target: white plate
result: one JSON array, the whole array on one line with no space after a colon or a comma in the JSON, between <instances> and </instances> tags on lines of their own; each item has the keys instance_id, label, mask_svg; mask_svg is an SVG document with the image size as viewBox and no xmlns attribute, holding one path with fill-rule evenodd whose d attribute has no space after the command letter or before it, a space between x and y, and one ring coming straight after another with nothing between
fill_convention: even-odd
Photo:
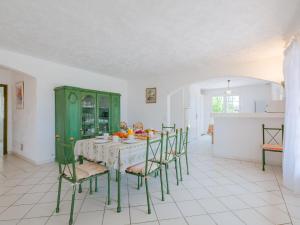
<instances>
[{"instance_id":1,"label":"white plate","mask_svg":"<svg viewBox=\"0 0 300 225\"><path fill-rule=\"evenodd\" d=\"M104 136L95 136L96 139L104 139Z\"/></svg>"},{"instance_id":2,"label":"white plate","mask_svg":"<svg viewBox=\"0 0 300 225\"><path fill-rule=\"evenodd\" d=\"M110 141L108 140L100 139L93 142L96 144L102 144L107 143Z\"/></svg>"},{"instance_id":3,"label":"white plate","mask_svg":"<svg viewBox=\"0 0 300 225\"><path fill-rule=\"evenodd\" d=\"M137 143L138 141L134 139L131 140L127 139L128 140L124 140L123 143L130 144Z\"/></svg>"}]
</instances>

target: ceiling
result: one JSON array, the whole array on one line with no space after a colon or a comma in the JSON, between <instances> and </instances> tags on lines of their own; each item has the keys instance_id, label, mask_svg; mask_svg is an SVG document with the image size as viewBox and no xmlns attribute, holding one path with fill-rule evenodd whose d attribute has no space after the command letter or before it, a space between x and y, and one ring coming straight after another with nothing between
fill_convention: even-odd
<instances>
[{"instance_id":1,"label":"ceiling","mask_svg":"<svg viewBox=\"0 0 300 225\"><path fill-rule=\"evenodd\" d=\"M178 71L192 70L200 65L217 61L236 63L252 61L278 56L282 54L284 44L283 37L292 22L300 3L300 0L242 0L238 1L230 0L191 0L187 1L177 0L105 0L25 0L1 0L0 5L0 48L18 52L56 62L80 68L126 79L133 79L141 77L174 75Z\"/></svg>"}]
</instances>

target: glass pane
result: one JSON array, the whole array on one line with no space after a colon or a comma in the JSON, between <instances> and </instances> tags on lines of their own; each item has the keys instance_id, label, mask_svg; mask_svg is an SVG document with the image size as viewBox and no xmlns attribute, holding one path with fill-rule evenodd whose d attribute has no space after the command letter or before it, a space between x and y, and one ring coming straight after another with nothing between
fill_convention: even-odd
<instances>
[{"instance_id":1,"label":"glass pane","mask_svg":"<svg viewBox=\"0 0 300 225\"><path fill-rule=\"evenodd\" d=\"M110 110L110 97L107 95L102 95L98 98L99 100L99 116L98 120L99 128L99 134L108 133L109 131Z\"/></svg>"},{"instance_id":2,"label":"glass pane","mask_svg":"<svg viewBox=\"0 0 300 225\"><path fill-rule=\"evenodd\" d=\"M224 110L224 100L223 96L215 96L213 97L212 98L212 112L223 112Z\"/></svg>"},{"instance_id":3,"label":"glass pane","mask_svg":"<svg viewBox=\"0 0 300 225\"><path fill-rule=\"evenodd\" d=\"M227 96L226 112L228 113L232 113L239 112L239 96Z\"/></svg>"},{"instance_id":4,"label":"glass pane","mask_svg":"<svg viewBox=\"0 0 300 225\"><path fill-rule=\"evenodd\" d=\"M83 98L81 105L82 103L82 128L83 136L90 136L94 135L95 131L95 98L92 96L89 95Z\"/></svg>"}]
</instances>

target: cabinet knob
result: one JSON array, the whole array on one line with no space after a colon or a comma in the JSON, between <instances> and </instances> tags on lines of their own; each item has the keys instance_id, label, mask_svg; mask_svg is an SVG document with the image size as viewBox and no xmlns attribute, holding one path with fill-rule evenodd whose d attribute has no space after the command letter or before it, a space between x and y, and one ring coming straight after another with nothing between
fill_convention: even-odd
<instances>
[{"instance_id":1,"label":"cabinet knob","mask_svg":"<svg viewBox=\"0 0 300 225\"><path fill-rule=\"evenodd\" d=\"M70 137L70 141L73 142L74 141L74 137Z\"/></svg>"},{"instance_id":2,"label":"cabinet knob","mask_svg":"<svg viewBox=\"0 0 300 225\"><path fill-rule=\"evenodd\" d=\"M60 135L56 134L55 137L57 139L61 138L60 137Z\"/></svg>"}]
</instances>

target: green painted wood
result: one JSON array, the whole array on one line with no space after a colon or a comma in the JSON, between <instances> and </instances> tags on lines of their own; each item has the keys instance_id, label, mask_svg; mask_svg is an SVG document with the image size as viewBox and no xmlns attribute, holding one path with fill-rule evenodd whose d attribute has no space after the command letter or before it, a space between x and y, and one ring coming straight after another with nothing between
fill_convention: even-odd
<instances>
[{"instance_id":1,"label":"green painted wood","mask_svg":"<svg viewBox=\"0 0 300 225\"><path fill-rule=\"evenodd\" d=\"M94 92L84 91L81 91L80 94L81 96L80 101L81 115L80 119L81 127L80 129L81 133L81 139L88 138L95 136L96 130L96 119L97 101L96 96L98 95Z\"/></svg>"},{"instance_id":2,"label":"green painted wood","mask_svg":"<svg viewBox=\"0 0 300 225\"><path fill-rule=\"evenodd\" d=\"M55 133L56 137L60 138L60 139L64 140L65 136L65 101L64 97L65 95L65 91L64 89L60 89L55 92ZM57 154L59 147L56 143L55 154L55 160L57 161Z\"/></svg>"},{"instance_id":3,"label":"green painted wood","mask_svg":"<svg viewBox=\"0 0 300 225\"><path fill-rule=\"evenodd\" d=\"M111 94L111 115L112 113L111 121L111 125L110 123L111 129L111 133L112 133L116 132L120 130L120 99L120 95Z\"/></svg>"},{"instance_id":4,"label":"green painted wood","mask_svg":"<svg viewBox=\"0 0 300 225\"><path fill-rule=\"evenodd\" d=\"M96 129L98 134L101 135L104 133L110 133L111 129L111 117L112 119L111 110L112 106L111 101L111 94L109 93L98 93L97 96L97 114Z\"/></svg>"},{"instance_id":5,"label":"green painted wood","mask_svg":"<svg viewBox=\"0 0 300 225\"><path fill-rule=\"evenodd\" d=\"M71 137L75 139L76 140L80 139L80 121L77 119L80 118L80 92L71 89L67 89L66 91L65 89L65 95L64 97L66 109L64 117L65 123L65 141L69 140Z\"/></svg>"},{"instance_id":6,"label":"green painted wood","mask_svg":"<svg viewBox=\"0 0 300 225\"><path fill-rule=\"evenodd\" d=\"M108 99L109 109L108 115L109 119L107 132L111 133L119 131L120 117L120 99L121 95L117 93L106 92L79 88L78 87L62 86L54 89L55 91L55 133L62 141L67 142L69 141L69 138L73 137L75 140L93 137L96 135L101 134L99 131L103 130L104 132L103 126L101 129L99 122L100 112L100 108L103 102L107 103L106 99ZM95 109L87 109L83 107L83 103L86 98L92 98L95 102ZM94 124L91 120L90 131L91 132L87 132L88 129L85 125L86 120L82 119L94 119ZM84 117L84 113L85 114L90 114L92 118L88 118ZM56 146L55 155L57 161L57 151L58 147ZM88 111L92 112L93 113L88 113Z\"/></svg>"}]
</instances>

